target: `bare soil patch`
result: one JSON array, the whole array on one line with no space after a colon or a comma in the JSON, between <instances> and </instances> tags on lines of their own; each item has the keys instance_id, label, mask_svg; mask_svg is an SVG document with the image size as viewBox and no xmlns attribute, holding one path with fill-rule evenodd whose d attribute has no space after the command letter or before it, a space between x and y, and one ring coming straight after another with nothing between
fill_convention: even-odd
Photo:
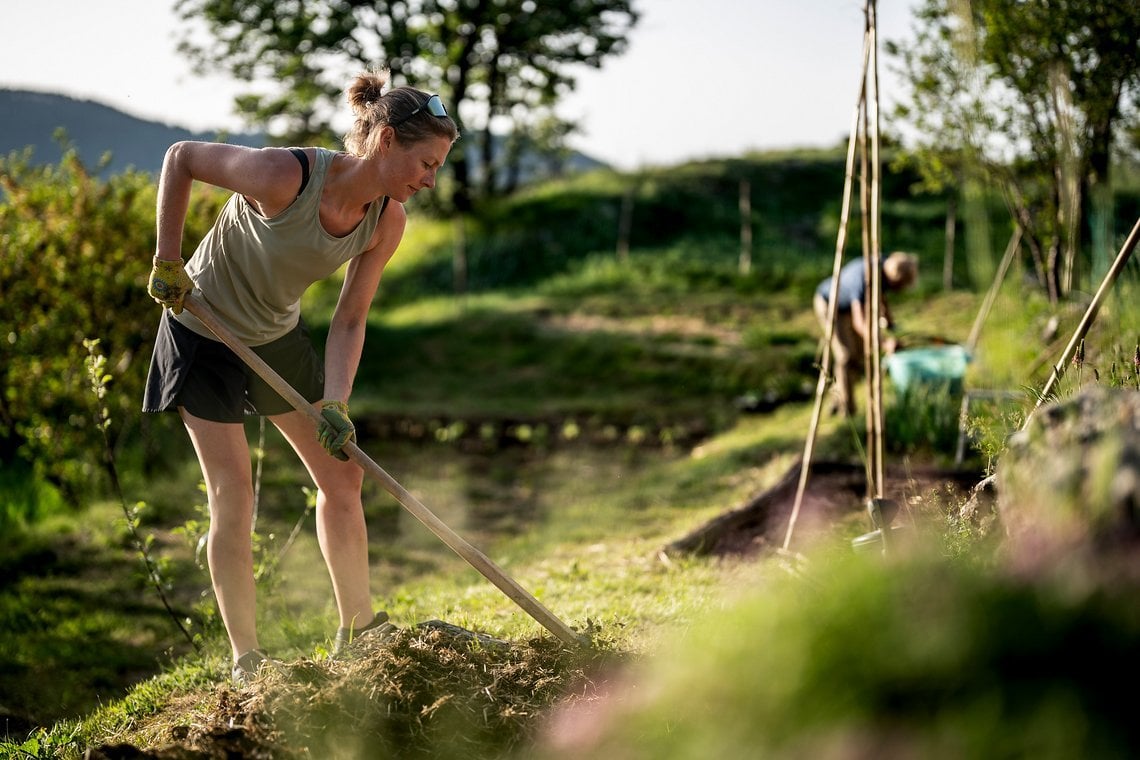
<instances>
[{"instance_id":1,"label":"bare soil patch","mask_svg":"<svg viewBox=\"0 0 1140 760\"><path fill-rule=\"evenodd\" d=\"M796 461L775 485L754 496L740 506L719 516L666 546L666 554L726 555L749 556L781 547L785 539L800 479L801 463ZM836 524L866 514L867 477L862 464L820 460L811 465L794 533L797 544L833 531ZM911 516L911 510L919 506L928 509L934 504L963 504L983 475L975 470L946 469L933 466L893 466L886 469L884 481L884 498L894 503L900 511L893 521L896 525Z\"/></svg>"}]
</instances>

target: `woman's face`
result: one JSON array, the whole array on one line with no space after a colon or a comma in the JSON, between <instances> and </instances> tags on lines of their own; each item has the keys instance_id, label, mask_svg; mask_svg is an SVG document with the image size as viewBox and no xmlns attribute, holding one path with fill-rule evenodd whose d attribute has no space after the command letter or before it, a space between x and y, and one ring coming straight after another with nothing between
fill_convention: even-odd
<instances>
[{"instance_id":1,"label":"woman's face","mask_svg":"<svg viewBox=\"0 0 1140 760\"><path fill-rule=\"evenodd\" d=\"M442 166L452 146L452 141L445 137L437 137L423 140L405 145L394 138L386 157L385 166L388 177L388 194L392 199L402 203L407 201L419 190L425 188L429 189L434 188L438 171Z\"/></svg>"}]
</instances>

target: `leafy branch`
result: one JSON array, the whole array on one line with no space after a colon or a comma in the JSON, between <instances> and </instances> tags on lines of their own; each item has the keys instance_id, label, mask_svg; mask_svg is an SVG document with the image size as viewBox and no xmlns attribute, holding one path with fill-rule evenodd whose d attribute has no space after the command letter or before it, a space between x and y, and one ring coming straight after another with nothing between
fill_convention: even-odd
<instances>
[{"instance_id":1,"label":"leafy branch","mask_svg":"<svg viewBox=\"0 0 1140 760\"><path fill-rule=\"evenodd\" d=\"M143 539L138 529L140 504L133 508L127 506L118 475L109 431L111 419L104 401L112 376L106 372L106 357L99 353L99 339L84 339L83 344L88 353L86 363L92 390L97 402L96 424L103 436L105 464L113 492L123 511L131 538L147 570L148 575L165 609L189 643L200 653L200 648L188 631L170 603L165 591L157 564L149 552L150 541Z\"/></svg>"}]
</instances>

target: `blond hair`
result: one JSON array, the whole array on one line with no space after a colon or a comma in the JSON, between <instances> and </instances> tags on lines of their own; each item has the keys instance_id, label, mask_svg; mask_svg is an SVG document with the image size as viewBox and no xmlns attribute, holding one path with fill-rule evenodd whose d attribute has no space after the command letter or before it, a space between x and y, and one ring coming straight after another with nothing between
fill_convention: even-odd
<instances>
[{"instance_id":1,"label":"blond hair","mask_svg":"<svg viewBox=\"0 0 1140 760\"><path fill-rule=\"evenodd\" d=\"M884 261L882 271L889 286L897 290L902 290L914 284L918 275L918 259L916 255L909 253L898 251L890 254Z\"/></svg>"},{"instance_id":2,"label":"blond hair","mask_svg":"<svg viewBox=\"0 0 1140 760\"><path fill-rule=\"evenodd\" d=\"M422 111L409 118L405 116L423 106L430 94L414 88L402 86L384 91L389 82L390 73L387 69L362 72L353 81L345 94L355 117L353 125L344 137L345 148L350 154L369 159L377 154L379 136L383 127L398 122L394 128L398 140L404 144L411 144L434 137L446 137L453 141L459 137L458 129L451 117L437 117Z\"/></svg>"}]
</instances>

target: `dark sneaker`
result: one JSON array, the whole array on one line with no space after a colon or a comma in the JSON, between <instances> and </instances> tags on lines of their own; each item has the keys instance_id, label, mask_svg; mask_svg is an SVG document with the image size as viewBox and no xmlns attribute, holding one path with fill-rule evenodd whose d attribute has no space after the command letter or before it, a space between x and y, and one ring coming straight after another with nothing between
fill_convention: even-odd
<instances>
[{"instance_id":1,"label":"dark sneaker","mask_svg":"<svg viewBox=\"0 0 1140 760\"><path fill-rule=\"evenodd\" d=\"M378 612L370 623L363 627L355 630L350 627L338 628L333 647L333 656L338 656L353 642L366 639L371 641L384 642L390 639L399 629L390 622L386 612Z\"/></svg>"},{"instance_id":2,"label":"dark sneaker","mask_svg":"<svg viewBox=\"0 0 1140 760\"><path fill-rule=\"evenodd\" d=\"M233 666L231 673L233 682L240 687L247 687L254 681L265 668L277 668L280 663L272 659L264 649L254 649L240 656Z\"/></svg>"}]
</instances>

